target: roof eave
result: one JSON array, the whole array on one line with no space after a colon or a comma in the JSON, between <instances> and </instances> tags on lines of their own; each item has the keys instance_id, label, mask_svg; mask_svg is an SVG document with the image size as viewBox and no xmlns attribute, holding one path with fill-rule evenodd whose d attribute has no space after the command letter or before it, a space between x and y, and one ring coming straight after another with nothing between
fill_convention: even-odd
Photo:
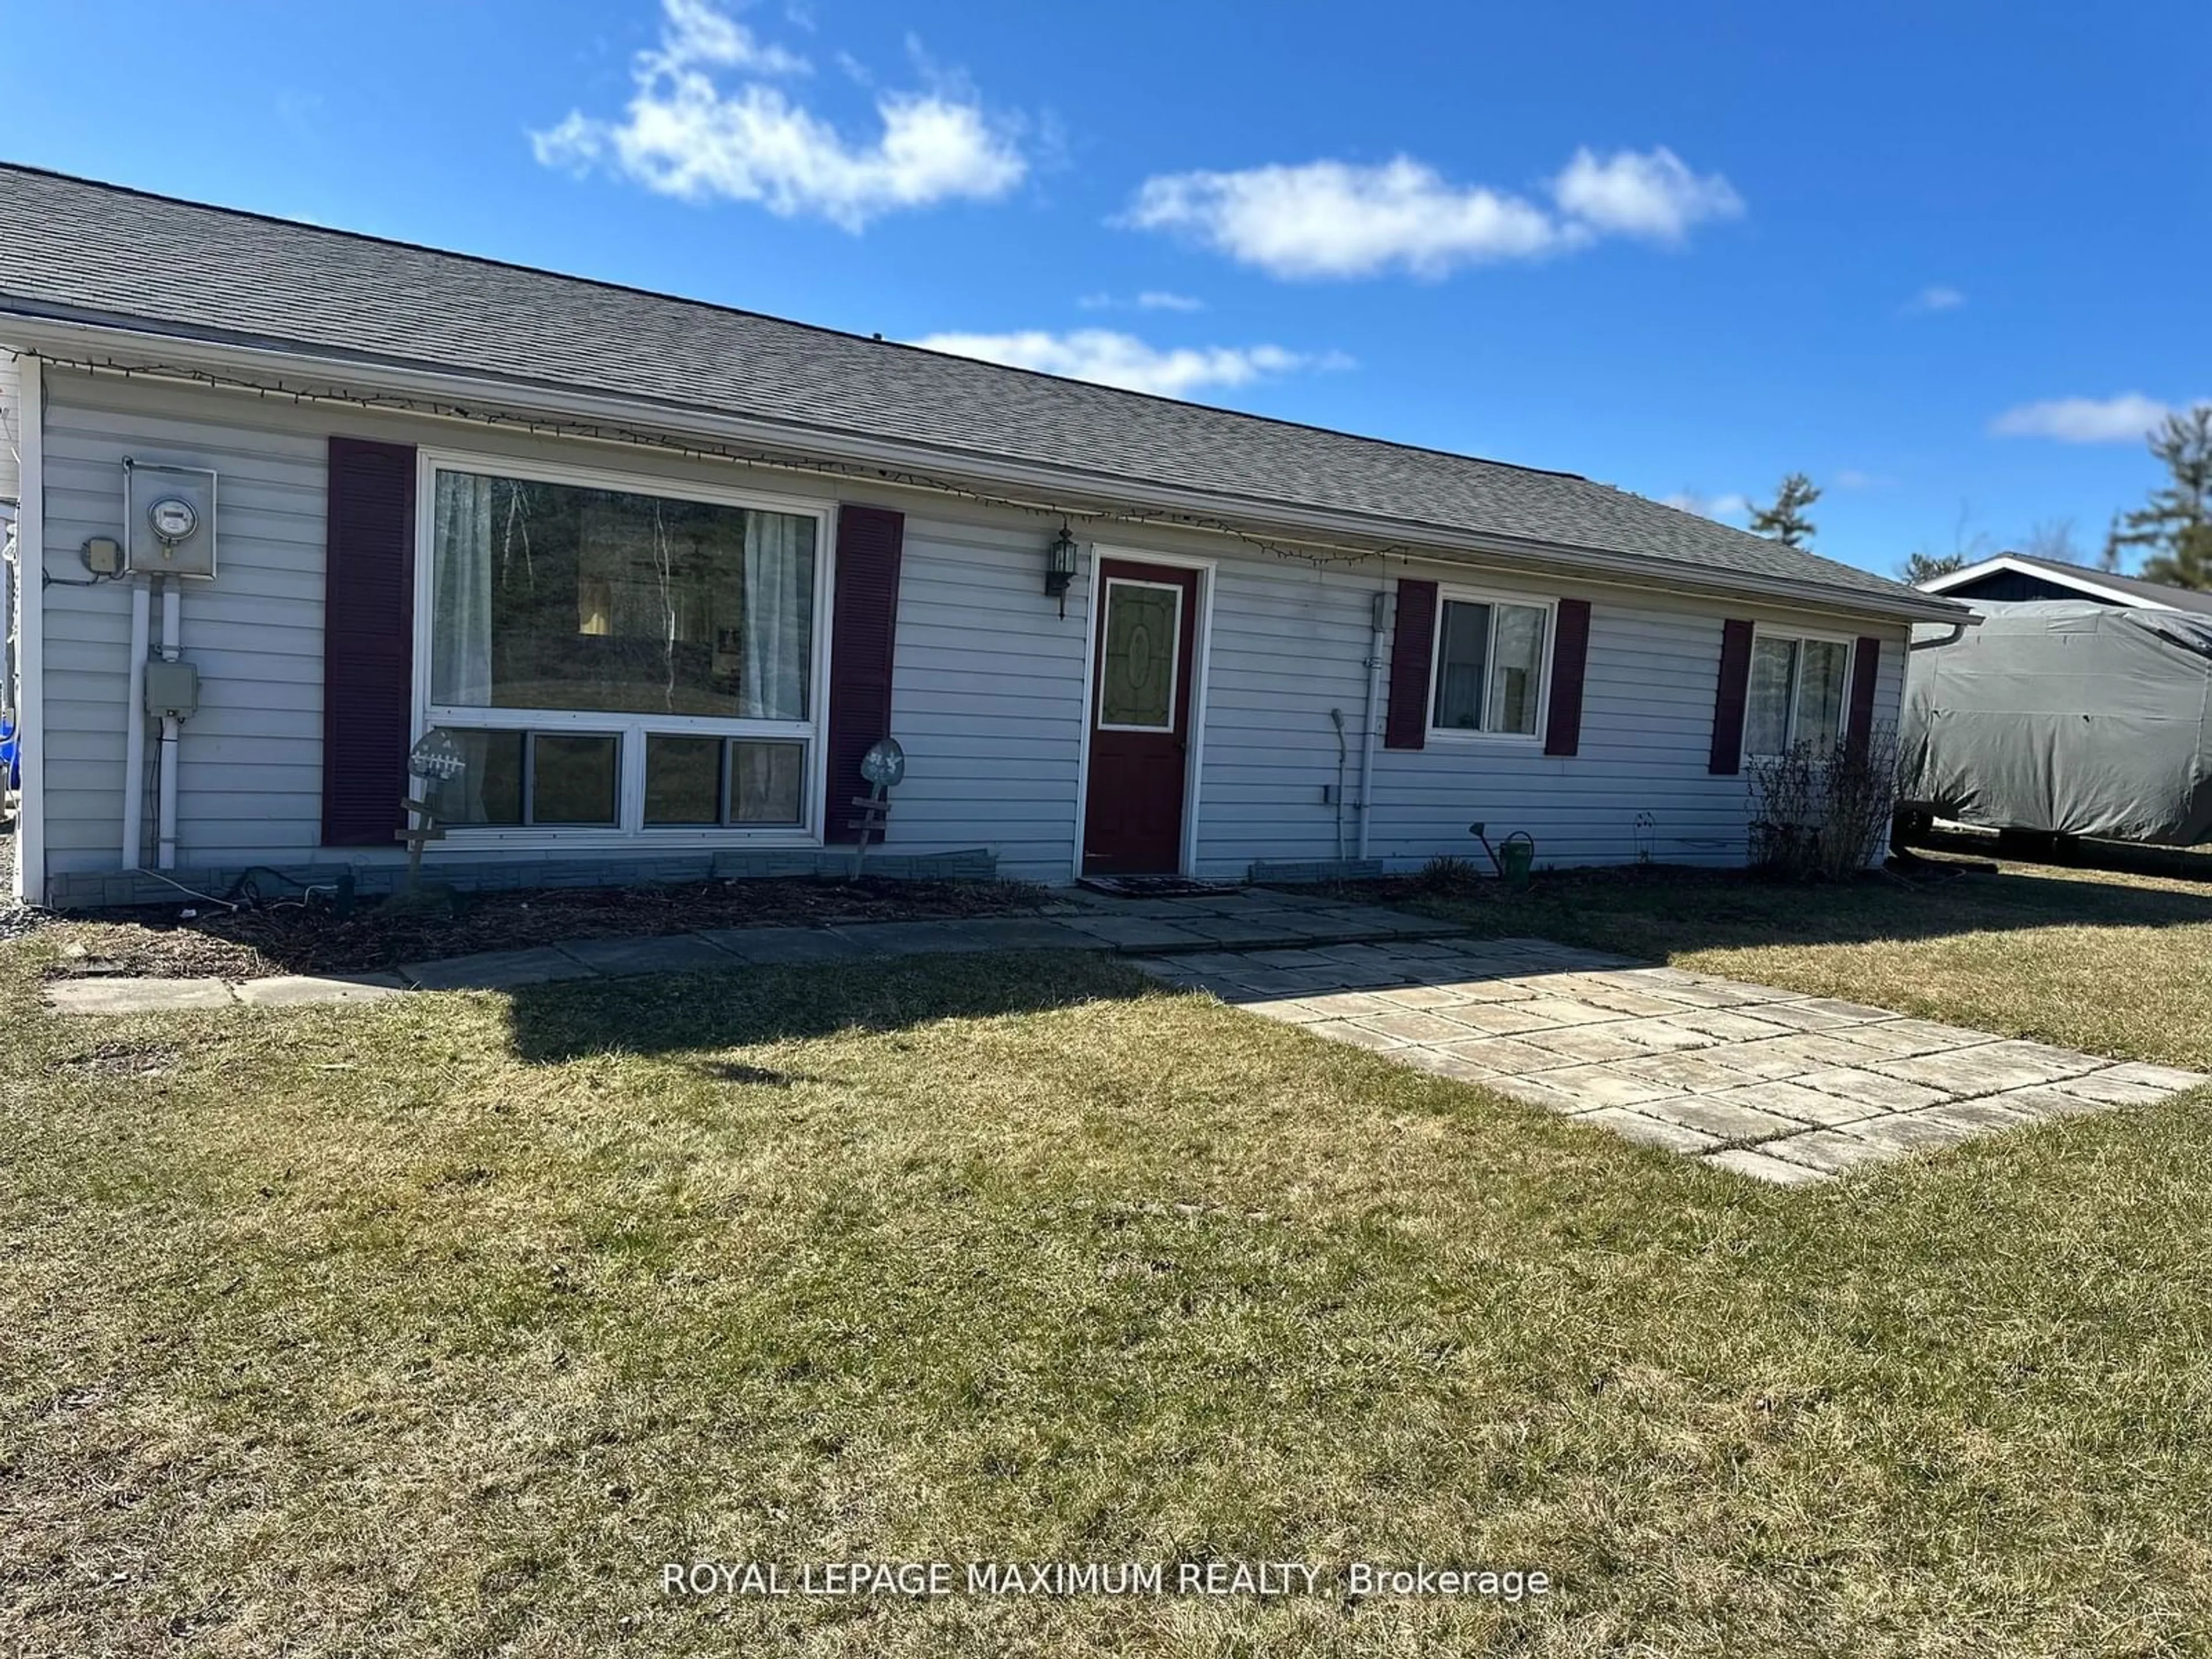
<instances>
[{"instance_id":1,"label":"roof eave","mask_svg":"<svg viewBox=\"0 0 2212 1659\"><path fill-rule=\"evenodd\" d=\"M1993 573L2015 573L2046 580L2102 600L2133 610L2173 611L2183 609L2120 587L2104 584L2047 562L2002 554L1920 583L1921 591L1942 594Z\"/></svg>"},{"instance_id":2,"label":"roof eave","mask_svg":"<svg viewBox=\"0 0 2212 1659\"><path fill-rule=\"evenodd\" d=\"M1097 500L1150 513L1209 518L1291 540L1348 537L1386 550L1443 561L1534 565L1588 579L1650 587L1660 578L1671 586L1718 596L1738 596L1825 612L1909 621L1956 623L1976 614L1965 604L1906 588L1886 594L1685 564L1659 557L1176 486L948 446L889 440L787 419L749 416L553 382L475 374L429 364L326 350L297 341L223 337L131 317L58 314L0 295L10 342L33 350L99 366L155 372L149 363L98 362L98 350L137 349L159 340L166 367L185 371L261 371L281 386L285 371L312 370L327 388L493 404L521 415L623 422L671 436L742 442L877 469L892 484L898 472L921 464L987 487L1066 491L1071 484ZM312 398L313 384L285 388Z\"/></svg>"}]
</instances>

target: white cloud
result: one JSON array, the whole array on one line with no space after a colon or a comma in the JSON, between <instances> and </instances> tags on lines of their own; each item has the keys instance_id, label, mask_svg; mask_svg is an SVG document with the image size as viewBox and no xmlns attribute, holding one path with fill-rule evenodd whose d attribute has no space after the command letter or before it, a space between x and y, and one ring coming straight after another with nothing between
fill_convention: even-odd
<instances>
[{"instance_id":1,"label":"white cloud","mask_svg":"<svg viewBox=\"0 0 2212 1659\"><path fill-rule=\"evenodd\" d=\"M1231 257L1283 277L1366 276L1396 264L1424 276L1440 276L1458 264L1532 256L1553 251L1560 244L1560 228L1540 208L1484 188L1457 189L1423 164L1401 157L1379 167L1358 167L1337 161L1156 176L1142 184L1127 220L1139 228L1181 231Z\"/></svg>"},{"instance_id":2,"label":"white cloud","mask_svg":"<svg viewBox=\"0 0 2212 1659\"><path fill-rule=\"evenodd\" d=\"M1125 301L1109 292L1097 292L1080 296L1077 303L1081 309L1101 310L1129 307L1139 310L1194 313L1205 310L1205 301L1197 298L1163 290L1145 290Z\"/></svg>"},{"instance_id":3,"label":"white cloud","mask_svg":"<svg viewBox=\"0 0 2212 1659\"><path fill-rule=\"evenodd\" d=\"M1926 315L1959 308L1966 303L1966 296L1957 288L1937 284L1924 288L1906 302L1903 309L1907 315Z\"/></svg>"},{"instance_id":4,"label":"white cloud","mask_svg":"<svg viewBox=\"0 0 2212 1659\"><path fill-rule=\"evenodd\" d=\"M1577 248L1608 234L1676 242L1698 222L1741 215L1744 204L1723 177L1696 175L1663 147L1645 155L1623 151L1604 160L1583 149L1549 185L1553 208L1489 186L1457 185L1409 156L1372 166L1328 161L1226 172L1202 171L1154 176L1143 183L1122 222L1178 234L1281 277L1351 277L1396 268L1433 278L1464 264L1536 258Z\"/></svg>"},{"instance_id":5,"label":"white cloud","mask_svg":"<svg viewBox=\"0 0 2212 1659\"><path fill-rule=\"evenodd\" d=\"M1105 329L1081 329L1059 334L1040 330L990 333L939 332L911 342L923 348L1144 392L1181 398L1209 386L1239 386L1266 376L1309 369L1334 369L1352 367L1352 359L1340 353L1304 354L1270 344L1240 347L1158 348L1129 334Z\"/></svg>"},{"instance_id":6,"label":"white cloud","mask_svg":"<svg viewBox=\"0 0 2212 1659\"><path fill-rule=\"evenodd\" d=\"M1562 213L1599 231L1665 241L1679 241L1692 225L1707 220L1740 216L1745 210L1741 198L1724 178L1717 174L1698 178L1670 149L1661 146L1645 155L1622 150L1602 161L1588 148L1580 149L1553 183L1553 194Z\"/></svg>"},{"instance_id":7,"label":"white cloud","mask_svg":"<svg viewBox=\"0 0 2212 1659\"><path fill-rule=\"evenodd\" d=\"M2139 392L2127 392L2109 398L2069 398L2045 400L2020 405L2002 413L1992 421L1990 429L1994 435L2037 437L2073 443L2130 442L2142 438L2170 412L2167 404Z\"/></svg>"},{"instance_id":8,"label":"white cloud","mask_svg":"<svg viewBox=\"0 0 2212 1659\"><path fill-rule=\"evenodd\" d=\"M1836 473L1834 482L1838 488L1849 489L1868 489L1885 487L1888 481L1881 476L1858 469L1844 468Z\"/></svg>"},{"instance_id":9,"label":"white cloud","mask_svg":"<svg viewBox=\"0 0 2212 1659\"><path fill-rule=\"evenodd\" d=\"M659 50L641 54L642 62L675 72L693 65L714 65L766 75L802 75L811 72L811 64L803 58L773 45L762 45L744 25L703 0L663 0L663 33Z\"/></svg>"},{"instance_id":10,"label":"white cloud","mask_svg":"<svg viewBox=\"0 0 2212 1659\"><path fill-rule=\"evenodd\" d=\"M1662 498L1662 505L1719 521L1746 519L1752 508L1748 499L1741 494L1730 492L1711 496L1683 489Z\"/></svg>"},{"instance_id":11,"label":"white cloud","mask_svg":"<svg viewBox=\"0 0 2212 1659\"><path fill-rule=\"evenodd\" d=\"M1004 195L1024 177L1028 163L1009 136L988 118L973 94L947 84L926 93L883 93L875 101L883 131L872 142L854 143L769 82L810 73L807 59L757 39L732 16L702 0L663 0L663 29L658 48L640 53L634 69L635 92L621 120L610 120L573 112L551 129L532 135L539 162L582 170L601 164L660 193L695 200L719 198L757 203L779 216L817 215L854 232L884 212L956 198L988 199Z\"/></svg>"}]
</instances>

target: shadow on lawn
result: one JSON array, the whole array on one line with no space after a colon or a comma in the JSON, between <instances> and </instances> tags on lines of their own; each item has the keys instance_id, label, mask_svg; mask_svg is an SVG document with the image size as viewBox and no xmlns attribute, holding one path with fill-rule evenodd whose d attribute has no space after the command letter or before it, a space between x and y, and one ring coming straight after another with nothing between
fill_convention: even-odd
<instances>
[{"instance_id":1,"label":"shadow on lawn","mask_svg":"<svg viewBox=\"0 0 2212 1659\"><path fill-rule=\"evenodd\" d=\"M510 994L510 1041L516 1057L532 1064L556 1064L594 1054L665 1054L701 1052L700 1069L728 1080L790 1083L805 1079L767 1067L711 1057L713 1051L830 1036L848 1030L891 1033L940 1020L1042 1012L1104 1000L1133 998L1157 988L1133 969L1089 953L1053 951L916 956L848 963L752 969L696 975L560 981L517 989Z\"/></svg>"},{"instance_id":2,"label":"shadow on lawn","mask_svg":"<svg viewBox=\"0 0 2212 1659\"><path fill-rule=\"evenodd\" d=\"M1971 933L2068 927L2158 928L2212 924L2212 893L2177 891L2045 872L1903 877L1878 872L1841 884L1799 884L1765 879L1744 872L1629 866L1546 872L1519 894L1487 882L1472 891L1441 896L1409 883L1364 884L1359 896L1377 902L1396 903L1462 923L1473 933L1496 937L1530 935L1662 960L1671 954L1699 950L1916 942Z\"/></svg>"},{"instance_id":3,"label":"shadow on lawn","mask_svg":"<svg viewBox=\"0 0 2212 1659\"><path fill-rule=\"evenodd\" d=\"M2064 927L2157 928L2212 924L2212 896L2048 874L1958 875L1938 879L1873 876L1841 886L1802 886L1767 882L1738 872L1645 867L1544 873L1525 893L1508 893L1488 884L1471 893L1443 897L1407 882L1361 884L1358 896L1448 917L1482 937L1539 937L1655 961L1698 950L1920 942L1972 933ZM1155 987L1133 969L1085 952L946 954L688 975L563 981L519 989L510 996L511 1042L516 1056L530 1063L558 1063L594 1053L702 1054L701 1066L726 1066L757 1082L798 1080L709 1057L714 1051L859 1030L892 1032L944 1019L1042 1012L1107 999L1135 998Z\"/></svg>"}]
</instances>

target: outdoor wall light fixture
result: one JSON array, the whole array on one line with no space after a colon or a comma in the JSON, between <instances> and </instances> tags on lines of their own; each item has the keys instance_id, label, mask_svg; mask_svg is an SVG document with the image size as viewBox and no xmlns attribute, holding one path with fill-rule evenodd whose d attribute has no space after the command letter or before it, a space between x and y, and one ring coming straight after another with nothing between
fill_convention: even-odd
<instances>
[{"instance_id":1,"label":"outdoor wall light fixture","mask_svg":"<svg viewBox=\"0 0 2212 1659\"><path fill-rule=\"evenodd\" d=\"M1065 596L1076 574L1078 560L1078 545L1064 524L1061 531L1048 549L1044 586L1045 595L1060 599L1061 614L1065 616Z\"/></svg>"}]
</instances>

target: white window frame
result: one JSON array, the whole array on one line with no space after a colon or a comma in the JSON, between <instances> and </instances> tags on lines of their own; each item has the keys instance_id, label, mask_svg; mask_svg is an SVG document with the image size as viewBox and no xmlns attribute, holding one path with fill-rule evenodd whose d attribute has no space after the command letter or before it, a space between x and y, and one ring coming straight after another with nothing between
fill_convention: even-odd
<instances>
[{"instance_id":1,"label":"white window frame","mask_svg":"<svg viewBox=\"0 0 2212 1659\"><path fill-rule=\"evenodd\" d=\"M1098 720L1096 730L1158 735L1171 734L1176 729L1176 715L1185 671L1182 637L1184 617L1185 590L1181 585L1122 576L1107 576L1103 582L1103 631L1109 629L1113 593L1116 587L1147 588L1170 592L1175 599L1174 623L1170 639L1172 672L1169 690L1167 720L1164 725L1123 725ZM1104 665L1102 661L1098 702L1103 714Z\"/></svg>"},{"instance_id":2,"label":"white window frame","mask_svg":"<svg viewBox=\"0 0 2212 1659\"><path fill-rule=\"evenodd\" d=\"M438 845L442 849L574 850L713 846L817 847L824 844L823 806L830 673L830 631L836 576L832 507L823 501L626 471L522 459L492 453L424 447L417 457L412 737L418 739L433 726L617 736L617 821L616 826L453 825ZM816 559L807 721L781 721L702 716L634 714L611 711L497 708L435 704L429 696L434 635L435 477L441 470L602 489L802 516L816 521ZM647 734L797 739L808 744L800 822L794 825L646 826L643 822Z\"/></svg>"},{"instance_id":3,"label":"white window frame","mask_svg":"<svg viewBox=\"0 0 2212 1659\"><path fill-rule=\"evenodd\" d=\"M1839 702L1838 720L1833 737L1841 738L1848 731L1857 647L1856 636L1819 629L1754 623L1752 648L1754 660L1759 641L1768 639L1794 641L1802 647L1796 657L1786 704L1787 719L1784 753L1806 738L1796 730L1798 699L1804 664L1802 645L1808 641L1844 646L1843 695ZM1751 714L1750 665L1747 661L1743 721L1738 746L1746 759L1771 760L1778 757L1753 750L1749 743L1749 724Z\"/></svg>"},{"instance_id":4,"label":"white window frame","mask_svg":"<svg viewBox=\"0 0 2212 1659\"><path fill-rule=\"evenodd\" d=\"M1540 749L1545 742L1553 653L1556 647L1558 598L1439 584L1434 619L1425 721L1429 742ZM1488 668L1494 658L1498 606L1503 605L1543 611L1546 616L1543 649L1537 669L1538 695L1533 732L1525 733L1471 730L1436 725L1436 698L1445 638L1444 606L1454 602L1492 606L1485 660L1484 708L1489 710Z\"/></svg>"}]
</instances>

